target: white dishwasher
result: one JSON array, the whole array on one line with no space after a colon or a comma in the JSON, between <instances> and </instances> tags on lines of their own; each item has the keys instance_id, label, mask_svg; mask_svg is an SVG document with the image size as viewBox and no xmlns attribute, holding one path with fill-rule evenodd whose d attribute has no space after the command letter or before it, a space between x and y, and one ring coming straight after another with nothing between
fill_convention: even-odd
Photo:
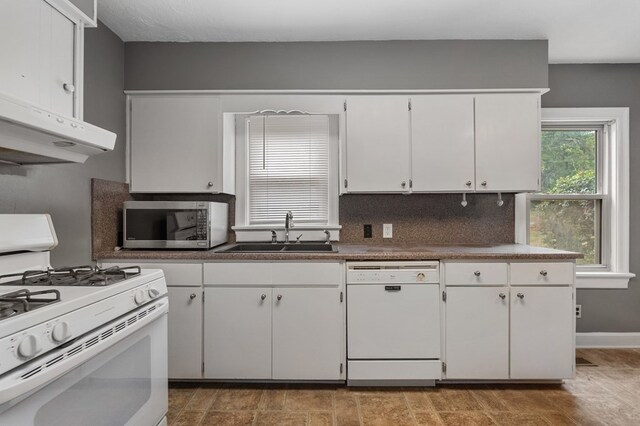
<instances>
[{"instance_id":1,"label":"white dishwasher","mask_svg":"<svg viewBox=\"0 0 640 426\"><path fill-rule=\"evenodd\" d=\"M384 262L347 262L347 342L348 366L347 373L348 385L354 386L389 385L395 386L402 385L435 385L435 381L440 379L442 374L441 353L439 261L416 261Z\"/></svg>"}]
</instances>

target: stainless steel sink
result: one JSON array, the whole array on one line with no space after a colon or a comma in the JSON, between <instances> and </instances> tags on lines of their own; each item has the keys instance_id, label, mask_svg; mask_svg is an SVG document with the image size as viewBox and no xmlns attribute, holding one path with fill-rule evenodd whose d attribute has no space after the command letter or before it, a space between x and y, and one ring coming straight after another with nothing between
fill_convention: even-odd
<instances>
[{"instance_id":1,"label":"stainless steel sink","mask_svg":"<svg viewBox=\"0 0 640 426\"><path fill-rule=\"evenodd\" d=\"M279 243L275 244L267 243L239 243L230 247L220 251L220 252L224 253L243 252L247 253L270 252L337 252L337 250L332 244L316 243L295 243L287 244Z\"/></svg>"}]
</instances>

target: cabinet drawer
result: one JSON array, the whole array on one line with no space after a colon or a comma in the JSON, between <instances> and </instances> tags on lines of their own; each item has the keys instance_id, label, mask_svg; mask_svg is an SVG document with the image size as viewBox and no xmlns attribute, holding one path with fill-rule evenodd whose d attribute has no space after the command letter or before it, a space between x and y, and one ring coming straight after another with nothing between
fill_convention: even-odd
<instances>
[{"instance_id":1,"label":"cabinet drawer","mask_svg":"<svg viewBox=\"0 0 640 426\"><path fill-rule=\"evenodd\" d=\"M204 285L271 285L272 281L272 268L270 262L218 262L214 263L204 263Z\"/></svg>"},{"instance_id":2,"label":"cabinet drawer","mask_svg":"<svg viewBox=\"0 0 640 426\"><path fill-rule=\"evenodd\" d=\"M312 262L302 263L280 262L274 262L272 265L272 281L273 285L307 285L338 286L343 280L342 268L340 262Z\"/></svg>"},{"instance_id":3,"label":"cabinet drawer","mask_svg":"<svg viewBox=\"0 0 640 426\"><path fill-rule=\"evenodd\" d=\"M575 279L574 264L567 262L562 263L544 262L528 262L524 263L511 263L511 283L514 285L572 285Z\"/></svg>"},{"instance_id":4,"label":"cabinet drawer","mask_svg":"<svg viewBox=\"0 0 640 426\"><path fill-rule=\"evenodd\" d=\"M102 263L102 267L117 266L123 267L128 266L139 266L143 269L163 269L167 286L202 286L202 264L159 263L134 262L128 263L117 262L111 263Z\"/></svg>"},{"instance_id":5,"label":"cabinet drawer","mask_svg":"<svg viewBox=\"0 0 640 426\"><path fill-rule=\"evenodd\" d=\"M446 285L505 285L508 281L508 267L506 263L445 263L445 281Z\"/></svg>"}]
</instances>

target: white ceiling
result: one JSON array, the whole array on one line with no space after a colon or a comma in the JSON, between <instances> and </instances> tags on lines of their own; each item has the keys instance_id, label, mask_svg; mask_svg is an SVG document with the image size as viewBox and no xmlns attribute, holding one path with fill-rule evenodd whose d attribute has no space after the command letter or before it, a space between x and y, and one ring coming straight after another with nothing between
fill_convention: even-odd
<instances>
[{"instance_id":1,"label":"white ceiling","mask_svg":"<svg viewBox=\"0 0 640 426\"><path fill-rule=\"evenodd\" d=\"M551 63L583 63L640 62L640 0L98 0L99 18L125 41L302 41L479 39L549 39L549 59Z\"/></svg>"}]
</instances>

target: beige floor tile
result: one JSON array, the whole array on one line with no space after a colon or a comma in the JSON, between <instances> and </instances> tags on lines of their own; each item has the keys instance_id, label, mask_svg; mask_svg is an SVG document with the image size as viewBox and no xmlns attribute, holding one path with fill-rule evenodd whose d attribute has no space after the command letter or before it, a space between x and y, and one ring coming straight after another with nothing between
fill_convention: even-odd
<instances>
[{"instance_id":1,"label":"beige floor tile","mask_svg":"<svg viewBox=\"0 0 640 426\"><path fill-rule=\"evenodd\" d=\"M482 410L483 408L479 401L474 398L470 391L458 388L442 388L437 390L434 392L429 392L428 395L436 411L469 411Z\"/></svg>"},{"instance_id":2,"label":"beige floor tile","mask_svg":"<svg viewBox=\"0 0 640 426\"><path fill-rule=\"evenodd\" d=\"M259 405L259 410L275 411L284 409L286 390L285 388L266 388L263 393Z\"/></svg>"},{"instance_id":3,"label":"beige floor tile","mask_svg":"<svg viewBox=\"0 0 640 426\"><path fill-rule=\"evenodd\" d=\"M186 410L202 410L206 411L210 408L214 400L217 395L218 389L214 388L198 388L184 408Z\"/></svg>"},{"instance_id":4,"label":"beige floor tile","mask_svg":"<svg viewBox=\"0 0 640 426\"><path fill-rule=\"evenodd\" d=\"M200 425L203 426L245 426L252 425L255 419L256 414L254 412L240 411L208 411L206 414Z\"/></svg>"},{"instance_id":5,"label":"beige floor tile","mask_svg":"<svg viewBox=\"0 0 640 426\"><path fill-rule=\"evenodd\" d=\"M255 425L260 426L306 426L308 417L307 413L276 412L268 412L258 412Z\"/></svg>"},{"instance_id":6,"label":"beige floor tile","mask_svg":"<svg viewBox=\"0 0 640 426\"><path fill-rule=\"evenodd\" d=\"M330 426L334 425L333 411L329 411L325 412L309 412L309 426Z\"/></svg>"},{"instance_id":7,"label":"beige floor tile","mask_svg":"<svg viewBox=\"0 0 640 426\"><path fill-rule=\"evenodd\" d=\"M458 426L491 426L496 424L487 413L479 411L458 411L456 412L440 412L438 413L445 425Z\"/></svg>"},{"instance_id":8,"label":"beige floor tile","mask_svg":"<svg viewBox=\"0 0 640 426\"><path fill-rule=\"evenodd\" d=\"M544 413L543 416L549 423L555 426L573 426L578 424L576 421L565 414L561 413L552 412L548 413Z\"/></svg>"},{"instance_id":9,"label":"beige floor tile","mask_svg":"<svg viewBox=\"0 0 640 426\"><path fill-rule=\"evenodd\" d=\"M260 402L263 391L263 389L257 388L231 388L229 389L220 389L211 407L213 410L257 410Z\"/></svg>"},{"instance_id":10,"label":"beige floor tile","mask_svg":"<svg viewBox=\"0 0 640 426\"><path fill-rule=\"evenodd\" d=\"M415 412L413 413L418 425L421 426L440 426L444 424L437 413L433 411L425 411L423 412Z\"/></svg>"},{"instance_id":11,"label":"beige floor tile","mask_svg":"<svg viewBox=\"0 0 640 426\"><path fill-rule=\"evenodd\" d=\"M334 407L337 426L356 426L360 424L359 414L355 395L349 392L344 392L339 390L335 392L334 400L335 398Z\"/></svg>"},{"instance_id":12,"label":"beige floor tile","mask_svg":"<svg viewBox=\"0 0 640 426\"><path fill-rule=\"evenodd\" d=\"M415 425L415 421L408 406L405 398L403 394L394 395L378 393L380 394L365 394L357 396L361 418L364 425Z\"/></svg>"},{"instance_id":13,"label":"beige floor tile","mask_svg":"<svg viewBox=\"0 0 640 426\"><path fill-rule=\"evenodd\" d=\"M405 390L404 395L406 399L411 410L416 411L433 411L434 407L428 395L428 393L420 389L412 389L410 390Z\"/></svg>"},{"instance_id":14,"label":"beige floor tile","mask_svg":"<svg viewBox=\"0 0 640 426\"><path fill-rule=\"evenodd\" d=\"M326 411L333 410L333 390L311 389L312 390L304 389L291 389L287 391L284 406L287 411Z\"/></svg>"},{"instance_id":15,"label":"beige floor tile","mask_svg":"<svg viewBox=\"0 0 640 426\"><path fill-rule=\"evenodd\" d=\"M172 426L193 426L198 425L205 416L206 412L202 410L191 410L183 409L172 423Z\"/></svg>"},{"instance_id":16,"label":"beige floor tile","mask_svg":"<svg viewBox=\"0 0 640 426\"><path fill-rule=\"evenodd\" d=\"M490 415L498 425L503 426L552 426L541 414L535 413L526 413L504 412L499 412L497 413L490 413Z\"/></svg>"}]
</instances>

